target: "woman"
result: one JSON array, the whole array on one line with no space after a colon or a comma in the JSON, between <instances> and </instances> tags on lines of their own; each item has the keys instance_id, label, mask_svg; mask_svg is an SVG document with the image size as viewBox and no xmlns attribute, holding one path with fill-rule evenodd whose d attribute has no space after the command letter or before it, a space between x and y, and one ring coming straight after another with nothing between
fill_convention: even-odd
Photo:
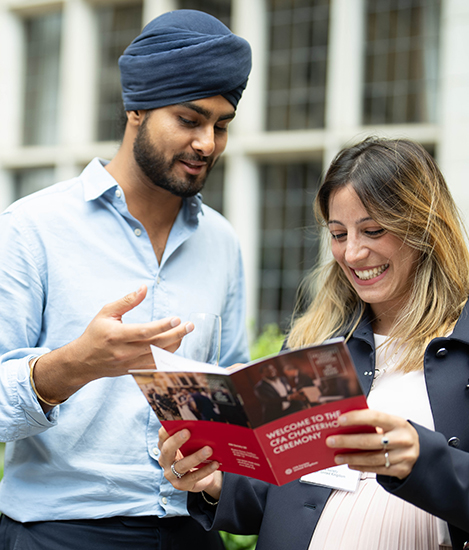
<instances>
[{"instance_id":1,"label":"woman","mask_svg":"<svg viewBox=\"0 0 469 550\"><path fill-rule=\"evenodd\" d=\"M161 463L167 477L177 489L190 491L189 510L206 527L241 533L259 533L258 549L294 549L430 550L448 547L469 549L469 435L469 306L465 306L469 292L469 257L458 212L436 163L421 146L406 140L369 139L339 153L327 173L316 198L316 213L330 234L332 261L317 270L313 278L314 298L306 312L295 321L287 341L290 348L321 342L335 335L345 335L371 409L351 412L339 418L341 425L372 425L377 433L331 436L326 442L329 447L357 449L356 453L337 455L336 462L364 472L357 491L352 493L294 481L281 487L217 471L218 463L191 470L212 453L208 447L176 462L180 445L190 436L186 429L170 438L163 433Z\"/></svg>"},{"instance_id":2,"label":"woman","mask_svg":"<svg viewBox=\"0 0 469 550\"><path fill-rule=\"evenodd\" d=\"M191 401L190 394L188 390L183 388L177 397L177 403L181 418L187 420L197 420L197 417L191 409L190 406Z\"/></svg>"}]
</instances>

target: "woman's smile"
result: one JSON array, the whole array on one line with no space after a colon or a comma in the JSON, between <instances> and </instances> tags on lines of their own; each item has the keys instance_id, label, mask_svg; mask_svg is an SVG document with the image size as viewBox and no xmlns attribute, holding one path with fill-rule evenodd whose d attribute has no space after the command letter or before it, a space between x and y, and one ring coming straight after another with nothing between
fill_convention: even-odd
<instances>
[{"instance_id":1,"label":"woman's smile","mask_svg":"<svg viewBox=\"0 0 469 550\"><path fill-rule=\"evenodd\" d=\"M378 277L384 273L389 267L389 264L384 264L380 266L372 268L351 269L352 273L362 282L369 281Z\"/></svg>"}]
</instances>

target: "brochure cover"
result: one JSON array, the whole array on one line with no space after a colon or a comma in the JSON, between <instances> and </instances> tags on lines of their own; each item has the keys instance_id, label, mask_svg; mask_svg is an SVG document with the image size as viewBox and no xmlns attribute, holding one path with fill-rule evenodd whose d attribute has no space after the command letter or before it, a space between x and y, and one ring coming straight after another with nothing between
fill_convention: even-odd
<instances>
[{"instance_id":1,"label":"brochure cover","mask_svg":"<svg viewBox=\"0 0 469 550\"><path fill-rule=\"evenodd\" d=\"M190 429L191 438L181 449L185 456L208 444L215 451L210 459L220 462L220 470L253 477L277 485L282 485L309 473L334 466L334 455L340 451L327 448L324 439L333 434L363 431L363 427L345 429L338 425L337 419L342 413L352 410L366 408L367 404L349 352L343 338L337 338L316 346L289 351L228 370L223 368L189 360L151 346L157 370L130 371L163 425L170 435L184 428Z\"/></svg>"}]
</instances>

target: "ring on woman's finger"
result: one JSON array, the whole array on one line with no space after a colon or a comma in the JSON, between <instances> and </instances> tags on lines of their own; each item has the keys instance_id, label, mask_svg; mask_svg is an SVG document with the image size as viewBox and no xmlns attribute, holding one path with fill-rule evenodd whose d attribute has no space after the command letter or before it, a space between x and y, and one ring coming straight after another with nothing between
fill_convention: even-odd
<instances>
[{"instance_id":1,"label":"ring on woman's finger","mask_svg":"<svg viewBox=\"0 0 469 550\"><path fill-rule=\"evenodd\" d=\"M174 475L179 479L181 479L185 474L186 473L181 473L176 470L175 465L178 461L176 459L171 466L171 470Z\"/></svg>"},{"instance_id":2,"label":"ring on woman's finger","mask_svg":"<svg viewBox=\"0 0 469 550\"><path fill-rule=\"evenodd\" d=\"M385 435L382 436L381 442L383 446L383 449L386 453L387 447L387 446L389 443L390 442L388 437Z\"/></svg>"},{"instance_id":3,"label":"ring on woman's finger","mask_svg":"<svg viewBox=\"0 0 469 550\"><path fill-rule=\"evenodd\" d=\"M391 464L389 458L389 453L387 452L384 453L385 461L385 467L388 468L392 465Z\"/></svg>"}]
</instances>

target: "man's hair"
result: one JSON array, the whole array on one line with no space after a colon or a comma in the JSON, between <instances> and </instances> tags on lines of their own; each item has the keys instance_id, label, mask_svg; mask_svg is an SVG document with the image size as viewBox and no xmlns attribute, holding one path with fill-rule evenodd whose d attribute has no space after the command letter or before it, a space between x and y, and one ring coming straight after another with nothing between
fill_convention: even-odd
<instances>
[{"instance_id":1,"label":"man's hair","mask_svg":"<svg viewBox=\"0 0 469 550\"><path fill-rule=\"evenodd\" d=\"M264 364L259 367L259 372L263 374L270 366L273 366L276 371L277 371L277 368L271 363L266 363L268 364ZM278 372L277 373L278 375Z\"/></svg>"},{"instance_id":2,"label":"man's hair","mask_svg":"<svg viewBox=\"0 0 469 550\"><path fill-rule=\"evenodd\" d=\"M429 341L438 336L444 336L451 330L460 315L469 295L469 255L465 240L465 231L457 208L436 162L422 146L409 140L390 140L369 138L339 153L328 170L315 200L315 213L322 226L326 227L329 217L330 200L334 193L349 184L355 191L371 218L382 227L419 253L414 272L410 296L399 315L388 340L401 339L407 344L400 364L405 371L423 368L423 353ZM333 260L319 266L307 279L308 291L314 297L305 313L296 319L288 339L289 347L298 347L313 343L318 343L338 334L350 335L367 311L367 306L359 297L338 263Z\"/></svg>"}]
</instances>

